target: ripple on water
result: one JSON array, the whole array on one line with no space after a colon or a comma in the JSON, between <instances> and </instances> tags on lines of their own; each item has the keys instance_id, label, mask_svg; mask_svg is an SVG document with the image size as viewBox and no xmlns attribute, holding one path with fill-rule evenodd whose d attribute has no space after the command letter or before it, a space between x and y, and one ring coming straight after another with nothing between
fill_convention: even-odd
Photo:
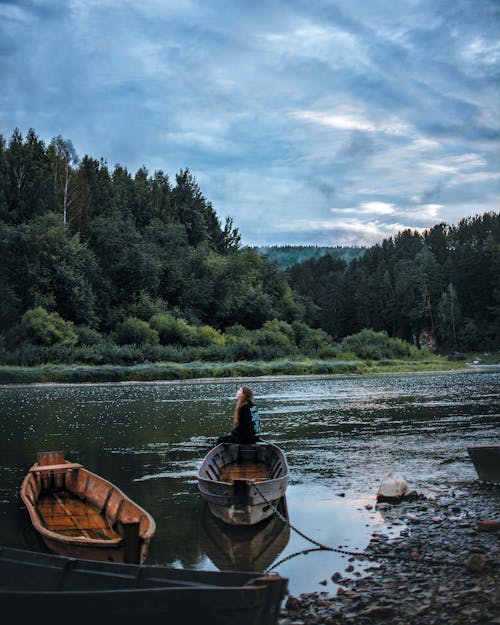
<instances>
[{"instance_id":1,"label":"ripple on water","mask_svg":"<svg viewBox=\"0 0 500 625\"><path fill-rule=\"evenodd\" d=\"M467 445L497 441L500 435L500 372L443 375L406 375L312 379L292 379L250 380L260 412L265 439L276 443L285 450L290 468L290 484L286 495L291 522L308 536L334 547L364 550L373 532L399 532L402 526L389 528L382 514L365 506L373 506L380 481L391 469L402 473L412 487L429 496L444 484L458 493L464 481L477 479L466 451ZM71 457L120 486L157 520L157 532L151 546L149 562L196 568L217 568L208 555L202 537L202 502L196 483L197 464L218 436L231 430L236 390L242 381L223 381L119 385L79 385L1 388L0 450L2 454L2 486L0 508L6 544L26 547L17 495L22 478L40 450L54 445L71 453ZM276 570L290 578L290 592L336 591L330 576L335 572L345 573L349 558L334 552L313 552L283 561ZM313 545L292 530L288 539L271 558L274 563ZM356 564L356 573L363 574L361 565Z\"/></svg>"}]
</instances>

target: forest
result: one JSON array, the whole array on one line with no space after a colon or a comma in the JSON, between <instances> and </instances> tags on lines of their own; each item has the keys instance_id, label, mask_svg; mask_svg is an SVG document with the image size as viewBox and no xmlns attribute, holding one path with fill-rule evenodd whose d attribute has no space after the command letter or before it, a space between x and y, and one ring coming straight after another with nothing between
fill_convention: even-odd
<instances>
[{"instance_id":1,"label":"forest","mask_svg":"<svg viewBox=\"0 0 500 625\"><path fill-rule=\"evenodd\" d=\"M445 349L471 351L487 349L498 349L500 342L500 213L489 212L463 219L455 226L439 223L423 233L405 230L366 250L362 257L356 258L349 263L326 256L289 267L285 273L288 282L306 310L306 317L312 326L322 328L337 340L362 328L370 328L413 343L417 342L422 330L428 330L436 339L436 343Z\"/></svg>"},{"instance_id":2,"label":"forest","mask_svg":"<svg viewBox=\"0 0 500 625\"><path fill-rule=\"evenodd\" d=\"M421 330L429 329L442 352L497 350L500 345L500 218L498 213L478 213L455 225L437 224L424 233L407 230L368 249L337 248L303 259L303 249L296 252L297 262L289 262L294 252L285 246L283 264L260 251L241 244L241 234L230 217L222 223L210 201L204 195L189 169L180 170L173 181L161 170L150 173L144 166L133 174L119 164L110 167L103 159L78 156L71 142L58 136L46 144L31 128L24 137L17 128L8 139L0 136L0 287L0 364L33 365L46 362L133 363L160 361L270 359L294 353L329 359L353 348L353 334L371 332L396 342L399 351L418 349Z\"/></svg>"}]
</instances>

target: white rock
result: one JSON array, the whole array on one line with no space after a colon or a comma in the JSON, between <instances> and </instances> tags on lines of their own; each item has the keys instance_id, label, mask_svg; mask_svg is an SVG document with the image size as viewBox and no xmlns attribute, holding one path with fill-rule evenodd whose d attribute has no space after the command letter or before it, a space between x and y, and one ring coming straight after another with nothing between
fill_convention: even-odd
<instances>
[{"instance_id":1,"label":"white rock","mask_svg":"<svg viewBox=\"0 0 500 625\"><path fill-rule=\"evenodd\" d=\"M382 480L378 490L377 497L397 498L402 497L408 494L409 488L408 484L405 478L399 473L392 471L387 473Z\"/></svg>"}]
</instances>

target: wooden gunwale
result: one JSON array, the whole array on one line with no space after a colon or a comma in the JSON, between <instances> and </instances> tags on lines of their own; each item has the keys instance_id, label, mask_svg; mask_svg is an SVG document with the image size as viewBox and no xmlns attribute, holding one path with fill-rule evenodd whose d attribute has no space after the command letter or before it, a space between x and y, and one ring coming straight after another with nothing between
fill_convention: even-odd
<instances>
[{"instance_id":1,"label":"wooden gunwale","mask_svg":"<svg viewBox=\"0 0 500 625\"><path fill-rule=\"evenodd\" d=\"M111 482L86 469L81 464L66 462L46 465L34 464L29 470L22 483L20 493L34 528L40 535L49 549L61 555L79 555L88 551L93 557L114 560L116 556L108 555L112 551L126 547L126 527L131 524L136 526L136 540L142 561L146 556L149 543L156 530L155 522L149 513L133 501ZM109 504L114 496L112 510ZM126 503L127 510L123 511Z\"/></svg>"},{"instance_id":2,"label":"wooden gunwale","mask_svg":"<svg viewBox=\"0 0 500 625\"><path fill-rule=\"evenodd\" d=\"M261 442L253 445L219 444L207 453L198 471L198 488L213 514L230 525L253 525L271 515L273 511L269 503L276 504L284 495L289 479L287 462L282 450L274 444ZM222 463L223 469L219 468Z\"/></svg>"},{"instance_id":3,"label":"wooden gunwale","mask_svg":"<svg viewBox=\"0 0 500 625\"><path fill-rule=\"evenodd\" d=\"M103 616L119 616L121 624L135 622L138 617L143 617L146 622L156 622L160 617L171 623L205 623L209 625L277 625L281 601L286 595L287 579L275 574L264 574L233 571L205 571L173 568L165 566L101 562L0 547L0 602L5 613L13 612L38 623L54 621L54 615L69 618L76 623L101 622Z\"/></svg>"}]
</instances>

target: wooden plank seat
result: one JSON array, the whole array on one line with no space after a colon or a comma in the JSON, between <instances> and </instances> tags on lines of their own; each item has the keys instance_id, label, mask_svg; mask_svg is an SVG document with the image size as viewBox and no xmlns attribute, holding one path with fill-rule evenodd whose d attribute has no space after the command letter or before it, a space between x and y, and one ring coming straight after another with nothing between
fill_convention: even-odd
<instances>
[{"instance_id":1,"label":"wooden plank seat","mask_svg":"<svg viewBox=\"0 0 500 625\"><path fill-rule=\"evenodd\" d=\"M43 465L37 465L30 468L29 471L33 473L52 472L56 472L79 469L83 466L78 463L61 463L63 464Z\"/></svg>"}]
</instances>

